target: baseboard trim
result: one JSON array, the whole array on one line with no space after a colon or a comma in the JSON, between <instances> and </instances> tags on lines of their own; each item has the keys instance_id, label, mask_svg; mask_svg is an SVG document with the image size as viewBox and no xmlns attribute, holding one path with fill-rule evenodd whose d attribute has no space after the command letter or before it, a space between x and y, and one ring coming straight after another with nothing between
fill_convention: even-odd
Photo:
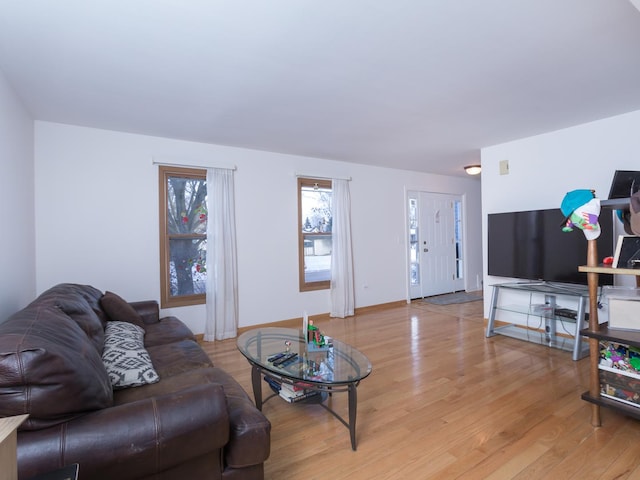
<instances>
[{"instance_id":1,"label":"baseboard trim","mask_svg":"<svg viewBox=\"0 0 640 480\"><path fill-rule=\"evenodd\" d=\"M242 327L238 327L238 335L255 328L273 327L292 328L299 328L302 322L302 317L298 317L290 319L273 322ZM370 312L380 311L392 308L396 308L403 305L407 305L406 299L397 301L369 306L356 308L355 311L354 317L346 317L349 318L354 318L361 314L372 313ZM329 313L323 313L309 316L309 320L317 321L324 320L331 320L332 318Z\"/></svg>"}]
</instances>

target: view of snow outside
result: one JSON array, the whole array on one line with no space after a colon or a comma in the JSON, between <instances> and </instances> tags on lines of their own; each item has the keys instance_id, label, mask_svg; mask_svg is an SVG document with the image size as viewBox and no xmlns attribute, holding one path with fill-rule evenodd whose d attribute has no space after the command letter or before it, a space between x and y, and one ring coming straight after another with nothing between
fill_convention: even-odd
<instances>
[{"instance_id":1,"label":"view of snow outside","mask_svg":"<svg viewBox=\"0 0 640 480\"><path fill-rule=\"evenodd\" d=\"M193 286L193 294L206 294L206 283L207 275L206 271L204 272L198 272L195 265L190 268L192 272ZM171 295L177 295L178 289L178 282L174 262L170 262L170 291ZM205 248L205 255L206 253L206 246Z\"/></svg>"}]
</instances>

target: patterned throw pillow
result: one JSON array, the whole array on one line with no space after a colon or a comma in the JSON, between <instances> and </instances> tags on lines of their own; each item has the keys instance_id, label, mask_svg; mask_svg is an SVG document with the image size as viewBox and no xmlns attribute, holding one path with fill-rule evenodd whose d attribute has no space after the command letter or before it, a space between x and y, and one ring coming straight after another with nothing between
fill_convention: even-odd
<instances>
[{"instance_id":1,"label":"patterned throw pillow","mask_svg":"<svg viewBox=\"0 0 640 480\"><path fill-rule=\"evenodd\" d=\"M159 377L154 368L149 355L144 346L144 330L138 326L127 322L109 321L105 329L105 341L102 359L114 389L118 389L159 382Z\"/></svg>"}]
</instances>

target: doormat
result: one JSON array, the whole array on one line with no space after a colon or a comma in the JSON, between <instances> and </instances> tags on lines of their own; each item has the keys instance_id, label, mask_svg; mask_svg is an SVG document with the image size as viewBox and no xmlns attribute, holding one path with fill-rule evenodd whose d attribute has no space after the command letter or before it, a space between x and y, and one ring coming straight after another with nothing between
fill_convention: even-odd
<instances>
[{"instance_id":1,"label":"doormat","mask_svg":"<svg viewBox=\"0 0 640 480\"><path fill-rule=\"evenodd\" d=\"M471 302L475 301L479 301L483 299L483 295L482 291L476 291L474 292L457 292L449 294L446 294L429 297L424 298L423 301L427 303L438 305L444 305L457 304Z\"/></svg>"}]
</instances>

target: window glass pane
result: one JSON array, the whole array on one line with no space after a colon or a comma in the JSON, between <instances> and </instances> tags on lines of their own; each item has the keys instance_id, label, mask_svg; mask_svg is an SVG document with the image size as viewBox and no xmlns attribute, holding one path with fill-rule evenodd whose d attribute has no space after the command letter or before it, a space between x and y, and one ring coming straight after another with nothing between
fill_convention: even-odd
<instances>
[{"instance_id":1,"label":"window glass pane","mask_svg":"<svg viewBox=\"0 0 640 480\"><path fill-rule=\"evenodd\" d=\"M411 284L412 286L416 286L420 284L420 275L419 264L415 263L412 263L410 269L410 278Z\"/></svg>"},{"instance_id":2,"label":"window glass pane","mask_svg":"<svg viewBox=\"0 0 640 480\"><path fill-rule=\"evenodd\" d=\"M305 233L326 233L331 232L332 228L331 203L331 189L326 189L302 186L301 191L301 209L302 231Z\"/></svg>"},{"instance_id":3,"label":"window glass pane","mask_svg":"<svg viewBox=\"0 0 640 480\"><path fill-rule=\"evenodd\" d=\"M206 261L206 238L174 238L169 240L170 256L170 296L202 294L206 293L206 280L207 276Z\"/></svg>"},{"instance_id":4,"label":"window glass pane","mask_svg":"<svg viewBox=\"0 0 640 480\"><path fill-rule=\"evenodd\" d=\"M410 245L410 261L413 265L418 263L418 247L419 247L417 242L412 242Z\"/></svg>"},{"instance_id":5,"label":"window glass pane","mask_svg":"<svg viewBox=\"0 0 640 480\"><path fill-rule=\"evenodd\" d=\"M304 275L306 283L312 282L325 281L330 280L332 242L331 235L304 234L304 266L305 270Z\"/></svg>"},{"instance_id":6,"label":"window glass pane","mask_svg":"<svg viewBox=\"0 0 640 480\"><path fill-rule=\"evenodd\" d=\"M170 235L175 234L206 234L206 223L207 219L206 202L206 181L202 179L196 179L173 176L167 177L167 208L168 232Z\"/></svg>"},{"instance_id":7,"label":"window glass pane","mask_svg":"<svg viewBox=\"0 0 640 480\"><path fill-rule=\"evenodd\" d=\"M463 278L463 269L462 246L462 205L460 201L456 201L454 205L455 236L456 267L456 278L460 279Z\"/></svg>"},{"instance_id":8,"label":"window glass pane","mask_svg":"<svg viewBox=\"0 0 640 480\"><path fill-rule=\"evenodd\" d=\"M409 231L410 275L410 283L412 286L416 286L420 284L419 255L419 242L417 215L417 199L413 198L409 198Z\"/></svg>"}]
</instances>

